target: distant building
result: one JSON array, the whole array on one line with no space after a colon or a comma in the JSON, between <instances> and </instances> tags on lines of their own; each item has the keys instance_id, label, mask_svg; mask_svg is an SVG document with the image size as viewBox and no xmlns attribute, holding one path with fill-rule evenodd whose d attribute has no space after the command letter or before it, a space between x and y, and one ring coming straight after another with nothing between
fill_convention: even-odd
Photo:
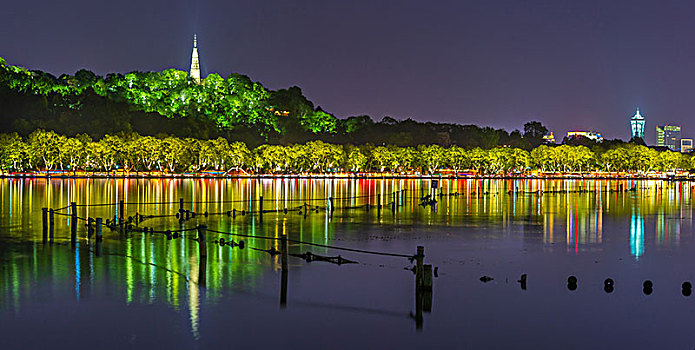
<instances>
[{"instance_id":1,"label":"distant building","mask_svg":"<svg viewBox=\"0 0 695 350\"><path fill-rule=\"evenodd\" d=\"M635 114L632 117L630 122L631 126L632 138L639 138L644 139L645 122L645 118L641 115L638 107Z\"/></svg>"},{"instance_id":2,"label":"distant building","mask_svg":"<svg viewBox=\"0 0 695 350\"><path fill-rule=\"evenodd\" d=\"M197 84L200 84L201 80L200 66L199 62L199 58L197 46L197 35L194 34L194 41L191 61L190 76L193 81Z\"/></svg>"},{"instance_id":3,"label":"distant building","mask_svg":"<svg viewBox=\"0 0 695 350\"><path fill-rule=\"evenodd\" d=\"M567 134L567 138L584 137L598 142L602 142L603 140L602 136L600 133L589 131L568 131Z\"/></svg>"},{"instance_id":4,"label":"distant building","mask_svg":"<svg viewBox=\"0 0 695 350\"><path fill-rule=\"evenodd\" d=\"M551 131L550 133L543 136L543 139L545 143L550 143L554 144L555 143L555 139L553 134Z\"/></svg>"},{"instance_id":5,"label":"distant building","mask_svg":"<svg viewBox=\"0 0 695 350\"><path fill-rule=\"evenodd\" d=\"M668 147L671 151L676 151L680 150L681 126L669 125L665 125L661 126L657 125L656 127L657 141L657 146L661 146Z\"/></svg>"},{"instance_id":6,"label":"distant building","mask_svg":"<svg viewBox=\"0 0 695 350\"><path fill-rule=\"evenodd\" d=\"M683 153L687 153L692 151L693 149L693 139L686 139L684 138L680 140L680 151Z\"/></svg>"}]
</instances>

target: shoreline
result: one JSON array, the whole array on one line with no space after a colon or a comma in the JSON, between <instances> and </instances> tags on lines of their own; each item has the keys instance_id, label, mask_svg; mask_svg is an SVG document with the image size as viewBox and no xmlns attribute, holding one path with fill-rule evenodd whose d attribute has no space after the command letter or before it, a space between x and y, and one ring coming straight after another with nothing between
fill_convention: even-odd
<instances>
[{"instance_id":1,"label":"shoreline","mask_svg":"<svg viewBox=\"0 0 695 350\"><path fill-rule=\"evenodd\" d=\"M203 173L185 173L181 174L173 173L84 173L70 174L38 172L32 173L0 174L0 178L15 179L348 179L352 180L365 179L417 179L440 180L461 180L466 179L481 180L485 179L506 180L651 180L674 181L695 181L695 174L686 173L677 175L658 173L644 175L640 174L592 173L588 174L530 174L508 175L470 175L436 174L427 175L419 174L399 174L351 173L329 174L237 174L231 175Z\"/></svg>"}]
</instances>

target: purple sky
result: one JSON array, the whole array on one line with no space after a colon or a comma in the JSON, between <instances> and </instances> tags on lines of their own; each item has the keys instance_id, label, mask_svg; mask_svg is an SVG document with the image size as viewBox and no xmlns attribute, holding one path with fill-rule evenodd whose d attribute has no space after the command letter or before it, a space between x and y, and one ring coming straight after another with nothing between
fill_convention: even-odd
<instances>
[{"instance_id":1,"label":"purple sky","mask_svg":"<svg viewBox=\"0 0 695 350\"><path fill-rule=\"evenodd\" d=\"M410 118L422 121L469 123L516 129L529 120L540 120L557 135L571 129L597 130L609 138L629 139L629 119L638 105L647 120L647 142L654 143L656 123L683 124L683 137L695 137L695 126L690 115L695 99L695 1L607 1L581 0L514 1L500 0L455 1L304 0L184 1L169 0L140 1L48 1L28 0L3 3L0 25L0 54L8 63L47 71L57 75L87 68L97 73L160 70L171 67L188 70L193 32L198 34L203 73L243 73L273 89L299 85L311 101L340 117L367 114L379 121L385 114L399 119Z\"/></svg>"}]
</instances>

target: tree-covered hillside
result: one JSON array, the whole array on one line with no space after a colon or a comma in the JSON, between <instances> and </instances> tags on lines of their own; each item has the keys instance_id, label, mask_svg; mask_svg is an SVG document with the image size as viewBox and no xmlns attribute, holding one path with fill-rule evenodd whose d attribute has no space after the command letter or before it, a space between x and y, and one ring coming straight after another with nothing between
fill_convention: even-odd
<instances>
[{"instance_id":1,"label":"tree-covered hillside","mask_svg":"<svg viewBox=\"0 0 695 350\"><path fill-rule=\"evenodd\" d=\"M273 91L243 75L233 73L224 78L217 74L210 74L198 85L192 82L187 72L171 69L160 72L133 72L125 74L109 74L103 77L83 69L72 75L54 76L48 73L9 65L0 57L0 117L4 122L0 127L0 132L16 132L25 136L40 128L71 136L84 132L97 139L107 134L136 132L143 135L156 135L160 134L207 139L223 137L230 141L243 141L251 146L263 143L278 144L300 143L315 140L337 143L362 144L366 143L411 146L422 144L437 144L489 148L501 145L529 148L540 145L539 130L544 130L541 125L532 132L508 131L472 125L416 122L410 119L401 120L385 117L378 122L367 116L355 116L340 120L309 101L297 86Z\"/></svg>"}]
</instances>

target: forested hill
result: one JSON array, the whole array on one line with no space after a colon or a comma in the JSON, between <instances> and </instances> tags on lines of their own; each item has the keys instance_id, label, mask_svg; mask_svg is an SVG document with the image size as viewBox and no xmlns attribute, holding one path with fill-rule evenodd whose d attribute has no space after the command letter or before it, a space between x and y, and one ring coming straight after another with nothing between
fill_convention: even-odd
<instances>
[{"instance_id":1,"label":"forested hill","mask_svg":"<svg viewBox=\"0 0 695 350\"><path fill-rule=\"evenodd\" d=\"M317 107L302 95L301 89L297 87L272 91L242 74L231 74L224 78L217 74L210 74L198 85L192 82L187 72L171 69L160 72L136 72L99 76L87 70L81 70L72 75L54 76L48 73L10 65L0 58L0 132L16 132L25 136L39 128L51 130L70 136L85 132L95 138L100 138L105 134L136 132L142 135L169 135L210 139L222 136L231 141L243 141L251 146L266 143L290 144L316 140L338 143L383 143L405 146L424 144L453 144L465 147L477 147L489 148L501 145L529 148L539 144L544 129L539 123L522 135L518 130L510 133L500 129L483 128L472 125L421 123L409 119L401 121L385 116L380 122L374 122L368 115L339 119Z\"/></svg>"}]
</instances>

